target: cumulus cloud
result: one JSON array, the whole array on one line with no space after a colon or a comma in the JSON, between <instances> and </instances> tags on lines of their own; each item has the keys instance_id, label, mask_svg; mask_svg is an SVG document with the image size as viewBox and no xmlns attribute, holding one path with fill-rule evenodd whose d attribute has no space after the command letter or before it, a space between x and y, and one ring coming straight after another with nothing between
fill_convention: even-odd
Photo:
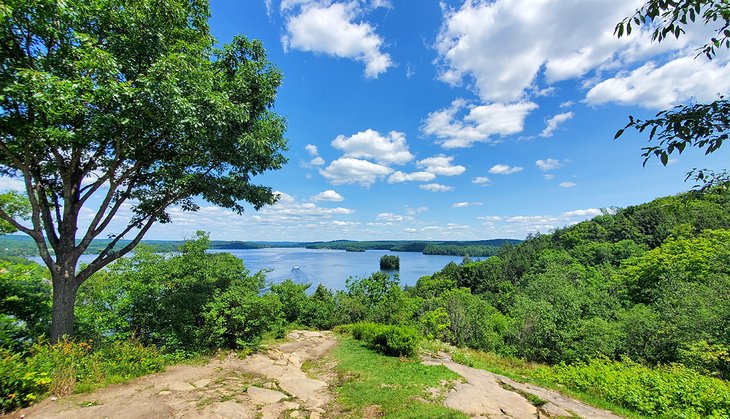
<instances>
[{"instance_id":1,"label":"cumulus cloud","mask_svg":"<svg viewBox=\"0 0 730 419\"><path fill-rule=\"evenodd\" d=\"M559 186L565 188L569 188L577 186L577 184L573 182L567 181L559 183Z\"/></svg>"},{"instance_id":2,"label":"cumulus cloud","mask_svg":"<svg viewBox=\"0 0 730 419\"><path fill-rule=\"evenodd\" d=\"M308 144L303 148L312 156L317 156L319 155L317 146L312 144Z\"/></svg>"},{"instance_id":3,"label":"cumulus cloud","mask_svg":"<svg viewBox=\"0 0 730 419\"><path fill-rule=\"evenodd\" d=\"M479 142L490 143L495 143L494 136L504 136L519 133L524 129L525 119L531 111L537 108L537 104L527 101L506 104L498 103L477 106L469 105L464 99L455 99L449 107L429 113L421 128L423 134L435 137L437 142L444 148L468 148Z\"/></svg>"},{"instance_id":4,"label":"cumulus cloud","mask_svg":"<svg viewBox=\"0 0 730 419\"><path fill-rule=\"evenodd\" d=\"M417 166L423 168L424 171L435 175L446 176L456 176L465 172L466 168L461 165L453 165L454 156L436 155L416 162Z\"/></svg>"},{"instance_id":5,"label":"cumulus cloud","mask_svg":"<svg viewBox=\"0 0 730 419\"><path fill-rule=\"evenodd\" d=\"M575 113L571 112L566 112L555 115L547 120L546 126L539 136L547 138L552 136L559 126L561 124L573 118Z\"/></svg>"},{"instance_id":6,"label":"cumulus cloud","mask_svg":"<svg viewBox=\"0 0 730 419\"><path fill-rule=\"evenodd\" d=\"M632 105L636 104L651 109L657 109L666 108L683 103L691 99L703 102L716 100L718 92L726 93L730 91L730 62L721 63L716 61L708 62L701 58L695 59L692 55L675 59L663 65L658 65L651 61L632 71L619 73L614 77L602 81L590 89L586 96L586 103L596 105L610 102L626 105Z\"/></svg>"},{"instance_id":7,"label":"cumulus cloud","mask_svg":"<svg viewBox=\"0 0 730 419\"><path fill-rule=\"evenodd\" d=\"M518 166L512 167L508 165L502 164L497 164L490 168L489 173L495 174L508 175L520 172L524 169Z\"/></svg>"},{"instance_id":8,"label":"cumulus cloud","mask_svg":"<svg viewBox=\"0 0 730 419\"><path fill-rule=\"evenodd\" d=\"M452 204L452 208L462 208L474 206L481 206L484 204L481 202L459 202Z\"/></svg>"},{"instance_id":9,"label":"cumulus cloud","mask_svg":"<svg viewBox=\"0 0 730 419\"><path fill-rule=\"evenodd\" d=\"M536 96L549 89L551 84L568 79L592 78L584 84L590 89L585 101L591 104L611 102L653 108L666 108L694 98L699 101L715 100L716 94L728 92L728 59L721 57L710 62L703 57L695 59L696 51L720 27L718 22L706 25L702 22L686 24L686 34L679 38L669 37L660 44L651 41L651 30L636 28L630 36L618 38L613 34L614 25L643 5L644 0L593 1L575 0L547 0L536 2L532 0L468 0L456 9L443 5L444 17L435 45L438 54L439 78L450 85L467 84L477 92L483 102L515 102ZM638 67L634 69L617 73L617 69Z\"/></svg>"},{"instance_id":10,"label":"cumulus cloud","mask_svg":"<svg viewBox=\"0 0 730 419\"><path fill-rule=\"evenodd\" d=\"M431 184L427 184L419 185L419 188L433 192L445 192L450 191L453 189L452 187L436 183L429 183Z\"/></svg>"},{"instance_id":11,"label":"cumulus cloud","mask_svg":"<svg viewBox=\"0 0 730 419\"><path fill-rule=\"evenodd\" d=\"M297 202L295 198L285 192L277 191L275 192L279 197L278 202L271 206L264 207L251 217L255 221L259 223L269 224L273 224L289 222L299 222L312 221L331 218L336 215L346 215L355 212L351 209L342 207L330 208L323 208L314 203L310 202L303 203Z\"/></svg>"},{"instance_id":12,"label":"cumulus cloud","mask_svg":"<svg viewBox=\"0 0 730 419\"><path fill-rule=\"evenodd\" d=\"M548 158L544 160L537 160L535 164L540 170L545 171L549 171L557 169L564 167L564 166L559 160Z\"/></svg>"},{"instance_id":13,"label":"cumulus cloud","mask_svg":"<svg viewBox=\"0 0 730 419\"><path fill-rule=\"evenodd\" d=\"M344 152L345 157L372 159L381 164L404 164L415 157L409 151L404 133L392 131L385 136L372 129L368 129L357 133L349 137L342 135L337 136L331 143L333 147Z\"/></svg>"},{"instance_id":14,"label":"cumulus cloud","mask_svg":"<svg viewBox=\"0 0 730 419\"><path fill-rule=\"evenodd\" d=\"M455 85L462 83L466 76L484 101L515 101L523 98L526 90L532 88L542 68L548 83L581 76L591 70L611 62L617 50L630 44L633 38L617 39L613 34L614 24L641 6L644 0L629 0L610 2L549 0L538 2L530 0L498 0L494 1L466 1L459 10L445 8L443 23L435 45L439 55L438 61L441 65L440 80Z\"/></svg>"},{"instance_id":15,"label":"cumulus cloud","mask_svg":"<svg viewBox=\"0 0 730 419\"><path fill-rule=\"evenodd\" d=\"M555 175L553 174L543 174L544 179L547 180L551 180L555 178Z\"/></svg>"},{"instance_id":16,"label":"cumulus cloud","mask_svg":"<svg viewBox=\"0 0 730 419\"><path fill-rule=\"evenodd\" d=\"M406 173L398 171L389 176L387 182L390 183L397 183L418 181L423 182L432 180L436 178L436 174L430 172L418 171L419 172Z\"/></svg>"},{"instance_id":17,"label":"cumulus cloud","mask_svg":"<svg viewBox=\"0 0 730 419\"><path fill-rule=\"evenodd\" d=\"M282 38L282 43L285 49L296 49L308 52L321 53L336 57L356 60L365 64L365 77L376 78L393 65L390 55L382 51L384 44L383 38L377 34L374 26L361 19L365 11L355 2L341 3L324 0L296 0L294 1L282 1L281 10L285 18L286 33ZM388 3L381 1L370 5L376 8Z\"/></svg>"},{"instance_id":18,"label":"cumulus cloud","mask_svg":"<svg viewBox=\"0 0 730 419\"><path fill-rule=\"evenodd\" d=\"M472 179L472 183L474 184L481 185L487 185L492 182L491 181L488 177L480 176Z\"/></svg>"},{"instance_id":19,"label":"cumulus cloud","mask_svg":"<svg viewBox=\"0 0 730 419\"><path fill-rule=\"evenodd\" d=\"M315 166L321 166L325 164L325 160L322 157L318 156L317 156L310 161L309 164Z\"/></svg>"},{"instance_id":20,"label":"cumulus cloud","mask_svg":"<svg viewBox=\"0 0 730 419\"><path fill-rule=\"evenodd\" d=\"M382 179L393 172L391 168L386 166L354 158L344 157L331 162L328 167L319 171L320 174L334 185L351 184L359 184L365 187L369 187L378 180Z\"/></svg>"},{"instance_id":21,"label":"cumulus cloud","mask_svg":"<svg viewBox=\"0 0 730 419\"><path fill-rule=\"evenodd\" d=\"M376 220L389 222L393 222L414 221L413 217L387 212L385 213L381 213L376 216Z\"/></svg>"},{"instance_id":22,"label":"cumulus cloud","mask_svg":"<svg viewBox=\"0 0 730 419\"><path fill-rule=\"evenodd\" d=\"M333 190L326 190L309 198L314 201L323 201L340 202L344 200L344 199L340 194Z\"/></svg>"},{"instance_id":23,"label":"cumulus cloud","mask_svg":"<svg viewBox=\"0 0 730 419\"><path fill-rule=\"evenodd\" d=\"M565 212L562 215L569 218L576 217L592 217L603 214L600 209L592 208L587 209L581 209Z\"/></svg>"}]
</instances>

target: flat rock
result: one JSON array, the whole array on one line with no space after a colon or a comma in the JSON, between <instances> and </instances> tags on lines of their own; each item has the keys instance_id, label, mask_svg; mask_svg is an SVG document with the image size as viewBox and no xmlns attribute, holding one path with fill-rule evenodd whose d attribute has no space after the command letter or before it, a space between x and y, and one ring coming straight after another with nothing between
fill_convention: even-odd
<instances>
[{"instance_id":1,"label":"flat rock","mask_svg":"<svg viewBox=\"0 0 730 419\"><path fill-rule=\"evenodd\" d=\"M172 382L167 384L166 386L169 390L176 391L188 391L193 390L196 388L194 386L188 383L182 382L176 381L178 382Z\"/></svg>"},{"instance_id":2,"label":"flat rock","mask_svg":"<svg viewBox=\"0 0 730 419\"><path fill-rule=\"evenodd\" d=\"M227 401L225 402L218 403L212 408L212 412L219 418L244 419L254 418L256 415L256 413L249 410L246 406L236 402L232 401Z\"/></svg>"},{"instance_id":3,"label":"flat rock","mask_svg":"<svg viewBox=\"0 0 730 419\"><path fill-rule=\"evenodd\" d=\"M257 404L271 404L276 403L287 397L285 394L278 391L263 388L252 386L250 386L247 391L248 394L253 402Z\"/></svg>"},{"instance_id":4,"label":"flat rock","mask_svg":"<svg viewBox=\"0 0 730 419\"><path fill-rule=\"evenodd\" d=\"M202 379L195 381L192 385L196 388L202 388L208 386L212 380L210 379Z\"/></svg>"}]
</instances>

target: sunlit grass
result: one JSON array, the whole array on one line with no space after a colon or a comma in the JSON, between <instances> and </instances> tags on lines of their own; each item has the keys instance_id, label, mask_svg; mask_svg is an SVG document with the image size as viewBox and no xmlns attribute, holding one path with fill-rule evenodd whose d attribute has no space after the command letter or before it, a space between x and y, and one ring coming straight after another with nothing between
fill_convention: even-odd
<instances>
[{"instance_id":1,"label":"sunlit grass","mask_svg":"<svg viewBox=\"0 0 730 419\"><path fill-rule=\"evenodd\" d=\"M368 349L358 342L348 337L339 337L339 343L332 353L338 364L336 368L339 379L337 390L337 400L342 410L341 416L348 417L383 416L389 418L466 418L462 413L441 405L444 399L438 395L450 382L460 379L458 375L442 366L426 366L416 359L399 358L382 355ZM440 389L433 392L428 389Z\"/></svg>"}]
</instances>

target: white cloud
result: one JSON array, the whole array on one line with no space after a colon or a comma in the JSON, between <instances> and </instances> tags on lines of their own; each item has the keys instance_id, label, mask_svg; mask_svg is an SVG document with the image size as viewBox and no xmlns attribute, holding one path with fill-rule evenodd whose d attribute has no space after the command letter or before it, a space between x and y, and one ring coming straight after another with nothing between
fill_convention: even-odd
<instances>
[{"instance_id":1,"label":"white cloud","mask_svg":"<svg viewBox=\"0 0 730 419\"><path fill-rule=\"evenodd\" d=\"M663 65L659 65L649 62L631 72L622 72L613 77L598 83L587 93L586 100L588 104L595 105L611 102L626 105L638 105L652 109L668 108L685 102L692 99L702 102L714 101L719 93L730 93L730 62L721 63L717 61L709 62L700 57L687 56L675 59Z\"/></svg>"},{"instance_id":2,"label":"white cloud","mask_svg":"<svg viewBox=\"0 0 730 419\"><path fill-rule=\"evenodd\" d=\"M547 180L551 180L555 178L555 175L553 174L543 174L544 179Z\"/></svg>"},{"instance_id":3,"label":"white cloud","mask_svg":"<svg viewBox=\"0 0 730 419\"><path fill-rule=\"evenodd\" d=\"M561 109L562 108L567 108L571 107L576 103L573 101L569 100L564 102L563 102L559 105Z\"/></svg>"},{"instance_id":4,"label":"white cloud","mask_svg":"<svg viewBox=\"0 0 730 419\"><path fill-rule=\"evenodd\" d=\"M452 163L454 156L436 155L416 162L417 166L422 168L426 172L442 176L456 176L465 172L466 168L460 165L453 165Z\"/></svg>"},{"instance_id":5,"label":"white cloud","mask_svg":"<svg viewBox=\"0 0 730 419\"><path fill-rule=\"evenodd\" d=\"M504 136L523 132L525 119L530 112L538 107L536 103L524 101L509 104L497 103L486 105L472 106L462 99L455 99L449 107L429 113L421 129L424 134L435 137L437 142L445 149L470 147L479 142L494 143L493 136ZM462 116L462 109L469 111Z\"/></svg>"},{"instance_id":6,"label":"white cloud","mask_svg":"<svg viewBox=\"0 0 730 419\"><path fill-rule=\"evenodd\" d=\"M0 191L7 191L9 190L21 192L25 192L25 183L21 180L4 176L0 176Z\"/></svg>"},{"instance_id":7,"label":"white cloud","mask_svg":"<svg viewBox=\"0 0 730 419\"><path fill-rule=\"evenodd\" d=\"M452 205L452 208L463 208L473 206L481 206L484 204L481 202L457 202Z\"/></svg>"},{"instance_id":8,"label":"white cloud","mask_svg":"<svg viewBox=\"0 0 730 419\"><path fill-rule=\"evenodd\" d=\"M340 227L357 226L361 224L360 222L350 222L335 220L334 220L329 224Z\"/></svg>"},{"instance_id":9,"label":"white cloud","mask_svg":"<svg viewBox=\"0 0 730 419\"><path fill-rule=\"evenodd\" d=\"M317 156L310 161L309 164L315 166L320 166L325 164L325 160L322 157L318 156Z\"/></svg>"},{"instance_id":10,"label":"white cloud","mask_svg":"<svg viewBox=\"0 0 730 419\"><path fill-rule=\"evenodd\" d=\"M528 89L533 87L542 69L548 83L582 76L590 70L610 64L617 51L637 41L636 31L632 37L617 39L613 34L614 25L643 4L643 0L605 1L553 0L498 0L494 1L466 1L459 10L445 8L443 23L435 46L439 55L438 61L441 66L440 79L452 85L461 84L466 76L484 101L510 102L522 99Z\"/></svg>"},{"instance_id":11,"label":"white cloud","mask_svg":"<svg viewBox=\"0 0 730 419\"><path fill-rule=\"evenodd\" d=\"M535 164L540 170L545 171L549 171L557 169L564 167L564 166L559 160L548 158L544 160L537 160Z\"/></svg>"},{"instance_id":12,"label":"white cloud","mask_svg":"<svg viewBox=\"0 0 730 419\"><path fill-rule=\"evenodd\" d=\"M319 171L321 175L331 182L333 185L350 184L359 184L365 187L369 187L378 180L383 178L393 172L391 168L364 160L344 157L334 161L326 168Z\"/></svg>"},{"instance_id":13,"label":"white cloud","mask_svg":"<svg viewBox=\"0 0 730 419\"><path fill-rule=\"evenodd\" d=\"M409 151L404 133L394 131L388 132L387 137L371 129L365 131L359 132L349 137L342 135L337 136L330 144L335 148L343 151L345 157L373 159L381 164L404 164L413 159L413 155Z\"/></svg>"},{"instance_id":14,"label":"white cloud","mask_svg":"<svg viewBox=\"0 0 730 419\"><path fill-rule=\"evenodd\" d=\"M702 102L714 100L717 94L730 92L730 61L726 55L710 61L702 56L696 58L697 50L719 28L721 21L706 25L700 21L685 26L686 33L678 39L670 36L661 43L651 42L651 28L637 28L628 36L617 38L613 32L615 24L644 4L646 0L621 0L611 1L589 0L471 0L456 9L443 5L444 17L435 45L441 80L452 85L467 83L477 92L483 102L516 102L549 91L551 84L564 80L584 78L584 87L590 90L585 100L589 104L615 103L641 106L652 109L666 108L695 99ZM565 102L560 107L568 107L573 103Z\"/></svg>"},{"instance_id":15,"label":"white cloud","mask_svg":"<svg viewBox=\"0 0 730 419\"><path fill-rule=\"evenodd\" d=\"M309 52L322 53L332 56L356 60L365 63L365 77L376 78L393 65L390 55L382 51L384 42L370 23L364 21L356 22L363 13L356 2L342 3L331 3L326 0L297 0L281 2L282 13L286 15L286 34L281 38L285 50L291 48ZM384 2L372 3L376 8Z\"/></svg>"},{"instance_id":16,"label":"white cloud","mask_svg":"<svg viewBox=\"0 0 730 419\"><path fill-rule=\"evenodd\" d=\"M432 180L436 178L436 174L430 172L418 171L419 172L406 173L398 171L388 177L387 183L397 183L417 181L423 182Z\"/></svg>"},{"instance_id":17,"label":"white cloud","mask_svg":"<svg viewBox=\"0 0 730 419\"><path fill-rule=\"evenodd\" d=\"M351 209L342 207L330 208L323 208L312 202L302 203L297 202L295 198L284 192L277 191L275 192L279 197L278 202L271 206L267 206L263 208L256 213L251 218L258 223L277 225L283 223L312 221L324 219L329 219L336 215L346 215L355 212ZM221 219L226 223L230 223L232 221ZM176 218L175 223L179 222ZM222 211L226 211L225 210L218 208Z\"/></svg>"},{"instance_id":18,"label":"white cloud","mask_svg":"<svg viewBox=\"0 0 730 419\"><path fill-rule=\"evenodd\" d=\"M415 214L428 211L429 209L428 207L422 206L423 207L413 208L408 208L406 209L406 213L409 215L415 215Z\"/></svg>"},{"instance_id":19,"label":"white cloud","mask_svg":"<svg viewBox=\"0 0 730 419\"><path fill-rule=\"evenodd\" d=\"M389 222L393 222L414 221L413 217L396 214L387 212L389 213L381 213L376 216L376 220Z\"/></svg>"},{"instance_id":20,"label":"white cloud","mask_svg":"<svg viewBox=\"0 0 730 419\"><path fill-rule=\"evenodd\" d=\"M508 175L512 174L517 173L523 170L523 168L518 166L514 167L507 165L501 164L497 164L490 168L489 173L495 174Z\"/></svg>"},{"instance_id":21,"label":"white cloud","mask_svg":"<svg viewBox=\"0 0 730 419\"><path fill-rule=\"evenodd\" d=\"M576 217L592 217L603 214L600 209L592 208L587 209L581 209L572 211L564 212L562 215L569 218Z\"/></svg>"},{"instance_id":22,"label":"white cloud","mask_svg":"<svg viewBox=\"0 0 730 419\"><path fill-rule=\"evenodd\" d=\"M539 136L543 137L551 137L557 129L559 125L573 118L575 114L572 112L567 112L563 113L557 114L547 120L546 126Z\"/></svg>"},{"instance_id":23,"label":"white cloud","mask_svg":"<svg viewBox=\"0 0 730 419\"><path fill-rule=\"evenodd\" d=\"M492 182L491 181L488 177L480 176L472 179L472 183L480 185L487 185Z\"/></svg>"},{"instance_id":24,"label":"white cloud","mask_svg":"<svg viewBox=\"0 0 730 419\"><path fill-rule=\"evenodd\" d=\"M319 155L317 146L312 144L307 144L304 148L311 156L315 156L315 157Z\"/></svg>"},{"instance_id":25,"label":"white cloud","mask_svg":"<svg viewBox=\"0 0 730 419\"><path fill-rule=\"evenodd\" d=\"M429 183L431 184L427 184L419 185L419 188L433 192L445 192L450 191L453 189L452 187L436 183Z\"/></svg>"},{"instance_id":26,"label":"white cloud","mask_svg":"<svg viewBox=\"0 0 730 419\"><path fill-rule=\"evenodd\" d=\"M340 194L333 190L326 190L309 198L314 201L323 201L340 202L344 200L344 199Z\"/></svg>"},{"instance_id":27,"label":"white cloud","mask_svg":"<svg viewBox=\"0 0 730 419\"><path fill-rule=\"evenodd\" d=\"M577 184L573 182L567 181L559 183L559 186L565 188L569 188L577 186Z\"/></svg>"}]
</instances>

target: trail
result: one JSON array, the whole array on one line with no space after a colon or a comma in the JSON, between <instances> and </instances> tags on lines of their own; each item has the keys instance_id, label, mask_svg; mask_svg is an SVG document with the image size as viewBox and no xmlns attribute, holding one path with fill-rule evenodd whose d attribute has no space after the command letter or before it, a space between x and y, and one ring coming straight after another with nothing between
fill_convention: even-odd
<instances>
[{"instance_id":1,"label":"trail","mask_svg":"<svg viewBox=\"0 0 730 419\"><path fill-rule=\"evenodd\" d=\"M62 418L75 419L120 418L124 419L141 418L266 418L292 417L313 418L328 417L326 409L332 398L326 382L318 379L310 378L302 369L302 362L319 359L337 343L330 332L293 331L288 334L289 341L265 352L256 354L240 359L234 355L199 366L179 365L168 368L165 372L143 377L127 384L111 386L91 393L74 395L54 400L48 399L29 408L18 411L9 416L13 418Z\"/></svg>"},{"instance_id":2,"label":"trail","mask_svg":"<svg viewBox=\"0 0 730 419\"><path fill-rule=\"evenodd\" d=\"M446 354L441 353L438 358L426 358L423 362L428 365L444 365L464 378L465 382L459 383L450 391L445 394L445 405L468 415L473 418L528 418L572 417L605 419L616 419L621 418L610 412L592 407L567 397L555 391L549 390L528 384L515 382L507 377L456 363ZM526 399L520 392L532 394L547 402L538 408Z\"/></svg>"}]
</instances>

